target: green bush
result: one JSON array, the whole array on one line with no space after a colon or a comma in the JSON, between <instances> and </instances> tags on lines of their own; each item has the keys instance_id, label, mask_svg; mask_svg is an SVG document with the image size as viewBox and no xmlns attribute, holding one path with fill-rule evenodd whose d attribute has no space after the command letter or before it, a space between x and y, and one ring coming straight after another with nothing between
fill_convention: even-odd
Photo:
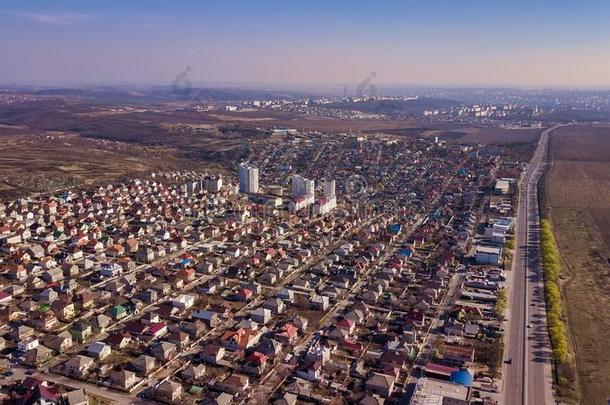
<instances>
[{"instance_id":1,"label":"green bush","mask_svg":"<svg viewBox=\"0 0 610 405\"><path fill-rule=\"evenodd\" d=\"M558 248L554 239L551 226L548 220L541 220L541 236L540 234L545 284L544 288L547 307L547 317L549 333L553 350L554 357L558 362L563 363L568 359L569 349L566 326L562 319L563 313L560 291L558 281L560 273L560 257Z\"/></svg>"}]
</instances>

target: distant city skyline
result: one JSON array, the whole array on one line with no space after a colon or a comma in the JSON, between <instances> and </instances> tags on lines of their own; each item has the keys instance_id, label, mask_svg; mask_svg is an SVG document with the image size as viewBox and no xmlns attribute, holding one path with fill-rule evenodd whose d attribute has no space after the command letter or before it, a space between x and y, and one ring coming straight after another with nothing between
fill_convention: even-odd
<instances>
[{"instance_id":1,"label":"distant city skyline","mask_svg":"<svg viewBox=\"0 0 610 405\"><path fill-rule=\"evenodd\" d=\"M70 85L101 84L170 84L185 68L190 67L189 78L193 83L257 84L273 86L356 85L375 72L375 83L382 85L474 87L537 87L610 88L610 3L589 0L585 5L566 1L510 2L501 3L477 0L464 3L446 0L430 2L418 1L388 1L381 4L369 1L340 2L315 0L304 3L273 1L255 3L238 0L230 2L207 2L185 1L178 3L150 1L92 3L61 0L51 3L33 1L26 3L10 0L0 5L0 46L3 56L0 66L0 84Z\"/></svg>"}]
</instances>

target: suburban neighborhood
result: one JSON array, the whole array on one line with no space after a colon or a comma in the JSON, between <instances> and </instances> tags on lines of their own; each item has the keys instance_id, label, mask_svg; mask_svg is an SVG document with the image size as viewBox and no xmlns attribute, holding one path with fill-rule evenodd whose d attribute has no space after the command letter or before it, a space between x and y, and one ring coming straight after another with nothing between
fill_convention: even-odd
<instances>
[{"instance_id":1,"label":"suburban neighborhood","mask_svg":"<svg viewBox=\"0 0 610 405\"><path fill-rule=\"evenodd\" d=\"M430 138L406 139L345 135L339 140L312 133L296 136L285 145L256 148L235 174L190 171L151 173L150 177L83 189L40 194L0 203L0 352L3 377L2 399L46 403L121 403L138 402L233 404L246 403L336 403L339 397L357 404L409 403L414 404L496 404L501 380L503 326L513 227L513 203L521 165L502 161L493 148L460 146Z\"/></svg>"}]
</instances>

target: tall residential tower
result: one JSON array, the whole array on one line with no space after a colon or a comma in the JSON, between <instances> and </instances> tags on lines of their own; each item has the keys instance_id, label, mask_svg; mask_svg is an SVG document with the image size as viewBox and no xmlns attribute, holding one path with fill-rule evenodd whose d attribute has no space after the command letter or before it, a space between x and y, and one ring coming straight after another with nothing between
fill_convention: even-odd
<instances>
[{"instance_id":1,"label":"tall residential tower","mask_svg":"<svg viewBox=\"0 0 610 405\"><path fill-rule=\"evenodd\" d=\"M258 193L259 187L259 172L258 168L242 162L239 166L239 193Z\"/></svg>"}]
</instances>

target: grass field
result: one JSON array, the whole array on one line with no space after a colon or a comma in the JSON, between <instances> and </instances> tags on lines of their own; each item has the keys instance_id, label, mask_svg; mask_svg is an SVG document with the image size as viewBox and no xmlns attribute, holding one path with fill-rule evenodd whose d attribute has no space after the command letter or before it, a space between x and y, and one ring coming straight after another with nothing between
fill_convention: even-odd
<instances>
[{"instance_id":1,"label":"grass field","mask_svg":"<svg viewBox=\"0 0 610 405\"><path fill-rule=\"evenodd\" d=\"M546 176L544 206L552 223L558 245L563 259L562 278L561 284L575 356L582 404L606 404L610 394L610 276L610 126L575 126L560 129L551 135L550 154L552 165Z\"/></svg>"}]
</instances>

